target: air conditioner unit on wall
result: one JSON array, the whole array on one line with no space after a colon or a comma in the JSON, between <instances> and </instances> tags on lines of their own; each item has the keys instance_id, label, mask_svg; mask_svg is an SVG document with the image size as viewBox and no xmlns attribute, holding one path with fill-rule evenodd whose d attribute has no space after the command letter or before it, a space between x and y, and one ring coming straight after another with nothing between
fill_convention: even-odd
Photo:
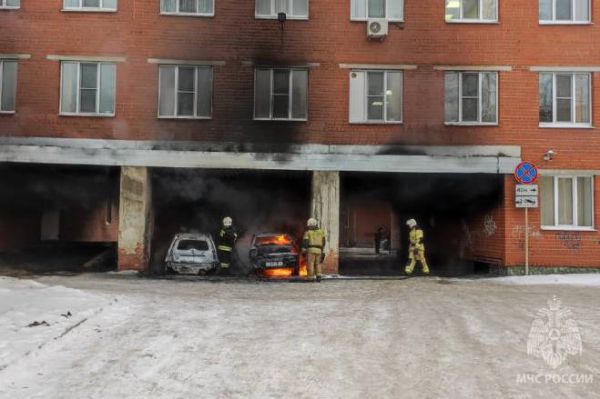
<instances>
[{"instance_id":1,"label":"air conditioner unit on wall","mask_svg":"<svg viewBox=\"0 0 600 399\"><path fill-rule=\"evenodd\" d=\"M376 19L368 19L367 24L367 34L368 38L384 38L388 33L388 22L386 19L378 18Z\"/></svg>"}]
</instances>

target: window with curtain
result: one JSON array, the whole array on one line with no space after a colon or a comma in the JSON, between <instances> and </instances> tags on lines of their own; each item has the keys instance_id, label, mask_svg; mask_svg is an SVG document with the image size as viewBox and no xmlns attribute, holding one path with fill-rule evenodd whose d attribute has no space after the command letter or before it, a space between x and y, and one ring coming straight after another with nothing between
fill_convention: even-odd
<instances>
[{"instance_id":1,"label":"window with curtain","mask_svg":"<svg viewBox=\"0 0 600 399\"><path fill-rule=\"evenodd\" d=\"M94 11L94 10L101 11L117 11L117 0L64 0L64 9L67 10Z\"/></svg>"},{"instance_id":2,"label":"window with curtain","mask_svg":"<svg viewBox=\"0 0 600 399\"><path fill-rule=\"evenodd\" d=\"M498 75L497 72L456 72L452 71L445 74L445 122L449 124L498 124L497 111L497 99L498 95L497 82Z\"/></svg>"},{"instance_id":3,"label":"window with curtain","mask_svg":"<svg viewBox=\"0 0 600 399\"><path fill-rule=\"evenodd\" d=\"M591 125L591 73L572 73L564 72L548 73L544 72L539 74L539 116L540 126L582 126L586 127Z\"/></svg>"},{"instance_id":4,"label":"window with curtain","mask_svg":"<svg viewBox=\"0 0 600 399\"><path fill-rule=\"evenodd\" d=\"M404 0L351 0L351 20L365 21L370 18L384 18L393 21L403 21L404 17L403 13L404 9Z\"/></svg>"},{"instance_id":5,"label":"window with curtain","mask_svg":"<svg viewBox=\"0 0 600 399\"><path fill-rule=\"evenodd\" d=\"M0 0L0 9L16 9L20 8L20 0Z\"/></svg>"},{"instance_id":6,"label":"window with curtain","mask_svg":"<svg viewBox=\"0 0 600 399\"><path fill-rule=\"evenodd\" d=\"M212 67L208 66L166 65L159 65L159 105L158 114L159 118L169 118L206 119L212 117L212 97L213 75Z\"/></svg>"},{"instance_id":7,"label":"window with curtain","mask_svg":"<svg viewBox=\"0 0 600 399\"><path fill-rule=\"evenodd\" d=\"M445 11L446 21L451 22L494 22L498 20L498 7L497 0L446 0L446 9Z\"/></svg>"},{"instance_id":8,"label":"window with curtain","mask_svg":"<svg viewBox=\"0 0 600 399\"><path fill-rule=\"evenodd\" d=\"M355 70L350 72L350 96L349 119L350 123L401 123L402 119L402 104L403 76L402 71L364 70Z\"/></svg>"},{"instance_id":9,"label":"window with curtain","mask_svg":"<svg viewBox=\"0 0 600 399\"><path fill-rule=\"evenodd\" d=\"M214 0L161 0L160 7L161 14L174 15L208 16L214 16Z\"/></svg>"},{"instance_id":10,"label":"window with curtain","mask_svg":"<svg viewBox=\"0 0 600 399\"><path fill-rule=\"evenodd\" d=\"M115 112L115 100L116 66L114 63L97 62L81 62L63 61L61 64L61 90L60 113L62 115L107 116L114 116Z\"/></svg>"},{"instance_id":11,"label":"window with curtain","mask_svg":"<svg viewBox=\"0 0 600 399\"><path fill-rule=\"evenodd\" d=\"M539 183L540 189L540 201L541 221L542 227L555 228L593 228L594 219L593 216L593 176L542 176Z\"/></svg>"},{"instance_id":12,"label":"window with curtain","mask_svg":"<svg viewBox=\"0 0 600 399\"><path fill-rule=\"evenodd\" d=\"M567 24L588 23L591 21L590 16L590 0L539 0L539 22L545 24Z\"/></svg>"},{"instance_id":13,"label":"window with curtain","mask_svg":"<svg viewBox=\"0 0 600 399\"><path fill-rule=\"evenodd\" d=\"M309 13L309 0L256 0L256 7L255 14L256 18L277 18L279 13L285 13L287 18L294 19L308 19Z\"/></svg>"},{"instance_id":14,"label":"window with curtain","mask_svg":"<svg viewBox=\"0 0 600 399\"><path fill-rule=\"evenodd\" d=\"M13 60L0 60L0 113L14 113L16 110L16 97L17 75L17 61Z\"/></svg>"},{"instance_id":15,"label":"window with curtain","mask_svg":"<svg viewBox=\"0 0 600 399\"><path fill-rule=\"evenodd\" d=\"M255 69L255 101L254 118L260 120L307 120L307 113L308 103L307 99L308 85L308 71L303 69L259 68Z\"/></svg>"}]
</instances>

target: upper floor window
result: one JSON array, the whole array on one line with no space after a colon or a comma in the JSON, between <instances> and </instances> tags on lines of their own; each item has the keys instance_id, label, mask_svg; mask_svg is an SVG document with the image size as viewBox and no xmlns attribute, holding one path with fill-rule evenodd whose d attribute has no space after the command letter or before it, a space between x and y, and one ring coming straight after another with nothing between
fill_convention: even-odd
<instances>
[{"instance_id":1,"label":"upper floor window","mask_svg":"<svg viewBox=\"0 0 600 399\"><path fill-rule=\"evenodd\" d=\"M64 0L64 10L73 11L117 11L117 0Z\"/></svg>"},{"instance_id":2,"label":"upper floor window","mask_svg":"<svg viewBox=\"0 0 600 399\"><path fill-rule=\"evenodd\" d=\"M20 8L20 0L0 0L0 9L16 9Z\"/></svg>"},{"instance_id":3,"label":"upper floor window","mask_svg":"<svg viewBox=\"0 0 600 399\"><path fill-rule=\"evenodd\" d=\"M11 60L0 60L0 113L14 113L16 109L16 96L17 74L17 61Z\"/></svg>"},{"instance_id":4,"label":"upper floor window","mask_svg":"<svg viewBox=\"0 0 600 399\"><path fill-rule=\"evenodd\" d=\"M540 23L557 24L563 23L567 24L572 23L590 23L590 0L539 0L539 19Z\"/></svg>"},{"instance_id":5,"label":"upper floor window","mask_svg":"<svg viewBox=\"0 0 600 399\"><path fill-rule=\"evenodd\" d=\"M445 79L445 122L448 124L472 124L483 125L487 124L494 125L498 123L497 114L497 98L498 94L497 85L497 72L446 72Z\"/></svg>"},{"instance_id":6,"label":"upper floor window","mask_svg":"<svg viewBox=\"0 0 600 399\"><path fill-rule=\"evenodd\" d=\"M159 101L158 118L191 118L206 119L211 118L212 114L212 90L213 72L212 67L208 66L172 65L159 65Z\"/></svg>"},{"instance_id":7,"label":"upper floor window","mask_svg":"<svg viewBox=\"0 0 600 399\"><path fill-rule=\"evenodd\" d=\"M350 71L350 96L349 119L350 123L400 123L402 120L402 71L395 71L367 70L369 71Z\"/></svg>"},{"instance_id":8,"label":"upper floor window","mask_svg":"<svg viewBox=\"0 0 600 399\"><path fill-rule=\"evenodd\" d=\"M198 16L214 16L214 0L161 0L161 14L183 15Z\"/></svg>"},{"instance_id":9,"label":"upper floor window","mask_svg":"<svg viewBox=\"0 0 600 399\"><path fill-rule=\"evenodd\" d=\"M288 19L308 19L309 9L308 0L256 0L256 18L277 18L278 13L285 13Z\"/></svg>"},{"instance_id":10,"label":"upper floor window","mask_svg":"<svg viewBox=\"0 0 600 399\"><path fill-rule=\"evenodd\" d=\"M446 21L451 22L493 22L498 21L497 0L446 0Z\"/></svg>"},{"instance_id":11,"label":"upper floor window","mask_svg":"<svg viewBox=\"0 0 600 399\"><path fill-rule=\"evenodd\" d=\"M115 98L116 66L114 63L100 62L85 62L63 61L61 64L61 90L60 113L62 115L105 116L114 116L115 112Z\"/></svg>"},{"instance_id":12,"label":"upper floor window","mask_svg":"<svg viewBox=\"0 0 600 399\"><path fill-rule=\"evenodd\" d=\"M561 127L587 127L591 126L591 77L590 73L585 73L546 72L540 73L539 82L539 89L540 103L539 114L540 126Z\"/></svg>"},{"instance_id":13,"label":"upper floor window","mask_svg":"<svg viewBox=\"0 0 600 399\"><path fill-rule=\"evenodd\" d=\"M542 176L540 180L541 220L542 227L560 229L592 229L594 222L593 218L594 208L593 204L594 200L593 176Z\"/></svg>"},{"instance_id":14,"label":"upper floor window","mask_svg":"<svg viewBox=\"0 0 600 399\"><path fill-rule=\"evenodd\" d=\"M304 69L257 68L255 71L255 98L254 119L273 120L307 120L307 102L308 80L308 71Z\"/></svg>"},{"instance_id":15,"label":"upper floor window","mask_svg":"<svg viewBox=\"0 0 600 399\"><path fill-rule=\"evenodd\" d=\"M372 18L384 18L393 21L403 21L404 17L403 13L404 5L404 0L351 0L351 20L363 21Z\"/></svg>"}]
</instances>

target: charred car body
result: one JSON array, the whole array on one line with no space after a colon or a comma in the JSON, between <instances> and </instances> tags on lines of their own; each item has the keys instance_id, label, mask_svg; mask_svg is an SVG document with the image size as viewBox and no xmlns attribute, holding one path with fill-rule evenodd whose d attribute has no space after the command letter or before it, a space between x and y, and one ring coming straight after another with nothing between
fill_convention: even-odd
<instances>
[{"instance_id":1,"label":"charred car body","mask_svg":"<svg viewBox=\"0 0 600 399\"><path fill-rule=\"evenodd\" d=\"M182 233L174 236L166 256L165 260L167 272L185 274L203 274L215 270L219 263L215 244L210 234L198 233Z\"/></svg>"},{"instance_id":2,"label":"charred car body","mask_svg":"<svg viewBox=\"0 0 600 399\"><path fill-rule=\"evenodd\" d=\"M286 234L272 233L257 234L253 238L249 255L250 261L255 272L267 271L277 269L290 269L292 275L297 275L299 268L299 249L292 237Z\"/></svg>"}]
</instances>

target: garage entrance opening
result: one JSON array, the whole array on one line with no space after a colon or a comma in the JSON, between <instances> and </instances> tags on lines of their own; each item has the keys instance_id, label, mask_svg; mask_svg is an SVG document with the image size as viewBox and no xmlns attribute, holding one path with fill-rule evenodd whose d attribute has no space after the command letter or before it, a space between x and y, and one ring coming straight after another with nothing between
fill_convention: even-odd
<instances>
[{"instance_id":1,"label":"garage entrance opening","mask_svg":"<svg viewBox=\"0 0 600 399\"><path fill-rule=\"evenodd\" d=\"M37 273L95 271L116 270L116 245L118 237L119 205L119 168L98 167L2 164L0 168L0 181L4 189L0 193L0 267L7 269L24 270Z\"/></svg>"},{"instance_id":2,"label":"garage entrance opening","mask_svg":"<svg viewBox=\"0 0 600 399\"><path fill-rule=\"evenodd\" d=\"M407 262L408 230L404 222L411 218L416 219L425 233L426 254L433 274L446 276L475 273L475 257L472 253L473 243L469 235L470 225L477 219L498 209L503 197L503 177L499 175L469 174L393 174L343 173L341 177L340 247L340 273L347 275L401 275ZM376 253L376 234L381 237L379 253ZM490 236L491 241L499 238ZM476 270L485 270L478 266Z\"/></svg>"},{"instance_id":3,"label":"garage entrance opening","mask_svg":"<svg viewBox=\"0 0 600 399\"><path fill-rule=\"evenodd\" d=\"M238 268L231 271L237 274L247 274L251 269L249 254L252 239L254 235L262 233L273 233L288 234L299 243L310 211L310 198L311 176L310 172L268 171L208 170L198 169L154 169L152 174L154 221L154 231L152 243L151 273L164 273L164 261L169 245L176 233L210 233L215 239L220 229L223 218L227 216L232 218L239 235L234 256Z\"/></svg>"}]
</instances>

